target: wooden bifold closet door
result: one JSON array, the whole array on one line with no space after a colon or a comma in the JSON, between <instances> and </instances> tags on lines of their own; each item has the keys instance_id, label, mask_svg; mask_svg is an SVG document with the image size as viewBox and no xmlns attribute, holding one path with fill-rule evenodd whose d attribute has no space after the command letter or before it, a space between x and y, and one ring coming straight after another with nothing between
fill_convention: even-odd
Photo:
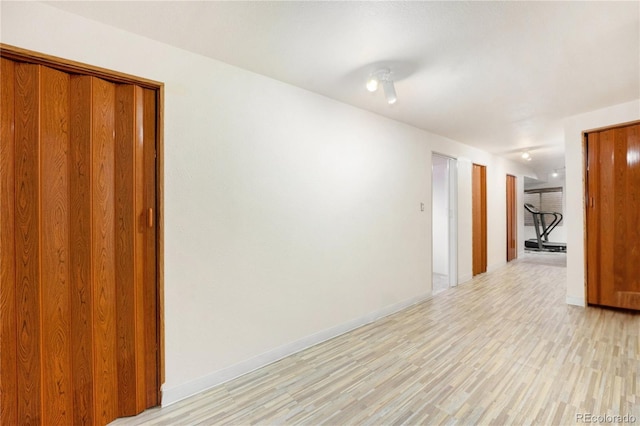
<instances>
[{"instance_id":1,"label":"wooden bifold closet door","mask_svg":"<svg viewBox=\"0 0 640 426\"><path fill-rule=\"evenodd\" d=\"M84 75L75 75L38 64L23 63L1 58L1 145L0 183L1 245L1 336L0 412L3 424L105 424L120 416L133 415L158 404L159 382L156 277L155 190L156 91L129 84L119 84Z\"/></svg>"},{"instance_id":2,"label":"wooden bifold closet door","mask_svg":"<svg viewBox=\"0 0 640 426\"><path fill-rule=\"evenodd\" d=\"M486 170L486 166L473 164L472 173L472 251L473 255L472 266L472 272L474 276L487 271L487 207Z\"/></svg>"},{"instance_id":3,"label":"wooden bifold closet door","mask_svg":"<svg viewBox=\"0 0 640 426\"><path fill-rule=\"evenodd\" d=\"M507 225L506 232L507 237L506 246L506 261L509 262L517 258L518 249L517 248L517 177L510 175L506 175L506 221Z\"/></svg>"},{"instance_id":4,"label":"wooden bifold closet door","mask_svg":"<svg viewBox=\"0 0 640 426\"><path fill-rule=\"evenodd\" d=\"M587 157L586 207L587 219L587 301L591 304L628 309L640 310L640 123L626 126L591 132L585 136Z\"/></svg>"}]
</instances>

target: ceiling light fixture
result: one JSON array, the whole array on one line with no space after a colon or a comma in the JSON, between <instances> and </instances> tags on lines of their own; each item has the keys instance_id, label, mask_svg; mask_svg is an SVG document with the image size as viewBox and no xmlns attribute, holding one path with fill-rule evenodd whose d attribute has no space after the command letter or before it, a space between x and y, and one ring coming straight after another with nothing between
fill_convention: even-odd
<instances>
[{"instance_id":1,"label":"ceiling light fixture","mask_svg":"<svg viewBox=\"0 0 640 426\"><path fill-rule=\"evenodd\" d=\"M371 77L367 80L366 87L369 92L373 92L377 91L379 83L377 78L373 77L375 76L369 76Z\"/></svg>"},{"instance_id":2,"label":"ceiling light fixture","mask_svg":"<svg viewBox=\"0 0 640 426\"><path fill-rule=\"evenodd\" d=\"M558 177L558 173L557 169L553 171L552 176L553 177L555 178Z\"/></svg>"},{"instance_id":3,"label":"ceiling light fixture","mask_svg":"<svg viewBox=\"0 0 640 426\"><path fill-rule=\"evenodd\" d=\"M395 88L394 83L391 77L391 71L387 68L383 68L385 69L380 69L371 74L368 79L366 85L368 91L373 92L377 91L380 84L382 84L386 99L389 104L393 104L397 102L397 94Z\"/></svg>"},{"instance_id":4,"label":"ceiling light fixture","mask_svg":"<svg viewBox=\"0 0 640 426\"><path fill-rule=\"evenodd\" d=\"M530 160L531 158L530 153L527 151L526 151L522 153L521 157L526 160Z\"/></svg>"}]
</instances>

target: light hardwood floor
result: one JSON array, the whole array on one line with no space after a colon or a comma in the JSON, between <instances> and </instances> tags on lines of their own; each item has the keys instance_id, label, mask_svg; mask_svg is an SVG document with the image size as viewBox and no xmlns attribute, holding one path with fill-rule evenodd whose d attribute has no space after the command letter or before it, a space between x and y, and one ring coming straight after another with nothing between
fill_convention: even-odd
<instances>
[{"instance_id":1,"label":"light hardwood floor","mask_svg":"<svg viewBox=\"0 0 640 426\"><path fill-rule=\"evenodd\" d=\"M152 409L136 417L116 420L117 425L268 424L343 425L456 424L577 424L577 414L634 416L640 426L640 315L604 309L569 306L565 303L566 254L528 254L496 271L481 275L467 283L443 292L422 303L296 354L203 393L168 407Z\"/></svg>"}]
</instances>

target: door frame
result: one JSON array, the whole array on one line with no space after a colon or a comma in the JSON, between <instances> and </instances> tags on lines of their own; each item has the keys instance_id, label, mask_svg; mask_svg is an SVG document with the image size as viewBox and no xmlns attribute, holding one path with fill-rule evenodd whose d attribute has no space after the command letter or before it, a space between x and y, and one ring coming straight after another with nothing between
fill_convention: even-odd
<instances>
[{"instance_id":1,"label":"door frame","mask_svg":"<svg viewBox=\"0 0 640 426\"><path fill-rule=\"evenodd\" d=\"M118 83L134 84L155 91L156 95L156 184L155 188L156 196L156 286L158 365L157 375L158 379L158 404L161 405L162 399L162 385L165 380L165 344L164 321L164 135L163 131L164 101L164 83L98 67L1 43L0 44L0 57L26 63L45 66L72 74L79 74L91 76Z\"/></svg>"}]
</instances>

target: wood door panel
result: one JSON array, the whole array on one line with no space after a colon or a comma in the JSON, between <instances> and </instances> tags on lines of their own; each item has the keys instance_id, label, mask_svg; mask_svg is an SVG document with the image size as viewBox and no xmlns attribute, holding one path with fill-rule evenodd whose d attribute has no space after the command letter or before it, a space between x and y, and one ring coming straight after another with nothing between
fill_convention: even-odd
<instances>
[{"instance_id":1,"label":"wood door panel","mask_svg":"<svg viewBox=\"0 0 640 426\"><path fill-rule=\"evenodd\" d=\"M42 415L40 402L41 384L40 344L41 340L40 317L40 300L39 193L38 185L40 181L38 144L39 136L39 100L40 77L39 66L27 64L16 64L15 73L15 204L16 300L17 342L17 375L18 393L17 410L19 422L33 424L40 423Z\"/></svg>"},{"instance_id":2,"label":"wood door panel","mask_svg":"<svg viewBox=\"0 0 640 426\"><path fill-rule=\"evenodd\" d=\"M98 422L105 424L117 418L118 410L117 394L116 323L115 246L115 217L114 129L115 85L96 78L92 78L92 188L92 245L93 277L92 281L94 298L93 331L97 353L94 373L96 406L100 407L96 414Z\"/></svg>"},{"instance_id":3,"label":"wood door panel","mask_svg":"<svg viewBox=\"0 0 640 426\"><path fill-rule=\"evenodd\" d=\"M613 271L614 257L615 227L614 202L615 204L615 192L614 178L613 173L601 173L599 193L600 197L597 202L599 206L600 214L600 228L610 231L600 232L600 280L603 282L614 283L614 277ZM613 166L614 154L613 145L612 132L605 132L601 134L600 157L600 168L604 170L611 170ZM605 290L601 294L601 303L608 305L614 303L612 297L614 296Z\"/></svg>"},{"instance_id":4,"label":"wood door panel","mask_svg":"<svg viewBox=\"0 0 640 426\"><path fill-rule=\"evenodd\" d=\"M599 173L600 169L599 164L599 134L595 133L589 136L589 143L587 147L587 168L588 174L587 191L588 195L586 204L587 216L587 300L588 304L598 304L600 299L600 286L598 285L600 265L600 233L599 226L600 220L599 209L593 208L594 200L599 192Z\"/></svg>"},{"instance_id":5,"label":"wood door panel","mask_svg":"<svg viewBox=\"0 0 640 426\"><path fill-rule=\"evenodd\" d=\"M117 219L116 238L116 250L119 254L116 260L116 280L118 284L117 304L118 318L118 368L119 416L127 416L138 414L146 408L145 393L144 316L144 251L144 235L139 228L140 217L144 211L143 200L143 130L142 115L143 97L141 88L128 85L118 85L116 89L116 162L117 166L116 183L116 215Z\"/></svg>"},{"instance_id":6,"label":"wood door panel","mask_svg":"<svg viewBox=\"0 0 640 426\"><path fill-rule=\"evenodd\" d=\"M588 303L621 308L640 310L640 244L637 240L640 236L640 202L640 144L638 140L639 124L627 126L590 133L587 137L587 296Z\"/></svg>"},{"instance_id":7,"label":"wood door panel","mask_svg":"<svg viewBox=\"0 0 640 426\"><path fill-rule=\"evenodd\" d=\"M15 249L14 223L15 219L15 180L14 169L15 147L14 128L15 82L15 67L14 62L2 58L0 64L1 94L0 115L0 250L2 254L0 258L0 308L2 321L0 321L0 367L2 374L0 381L0 418L8 424L18 424L17 411L17 365L16 290Z\"/></svg>"},{"instance_id":8,"label":"wood door panel","mask_svg":"<svg viewBox=\"0 0 640 426\"><path fill-rule=\"evenodd\" d=\"M92 133L91 128L91 109L92 89L91 76L72 76L70 84L70 176L70 244L74 249L70 252L71 278L72 347L73 377L74 424L93 424L95 419L94 363L93 312L93 298L91 249L92 245L91 223L92 219L91 196L91 177L92 173L91 152Z\"/></svg>"},{"instance_id":9,"label":"wood door panel","mask_svg":"<svg viewBox=\"0 0 640 426\"><path fill-rule=\"evenodd\" d=\"M148 89L143 89L143 122L144 148L143 152L144 188L144 209L151 209L151 217L139 222L145 231L137 233L144 238L144 311L147 315L144 325L145 343L144 351L146 368L145 372L146 394L146 407L152 407L158 404L160 396L158 352L158 308L156 265L155 261L150 263L149 259L156 259L156 247L157 237L156 233L157 215L156 190L156 109L156 93Z\"/></svg>"},{"instance_id":10,"label":"wood door panel","mask_svg":"<svg viewBox=\"0 0 640 426\"><path fill-rule=\"evenodd\" d=\"M67 154L68 150L69 74L42 67L41 72L41 121L40 136L41 176L41 210L40 214L41 226L41 281L42 287L41 306L43 319L42 324L42 375L43 397L48 403L43 404L43 423L48 424L70 424L73 411L70 344L71 338L71 328L69 274L69 214L68 169Z\"/></svg>"}]
</instances>

